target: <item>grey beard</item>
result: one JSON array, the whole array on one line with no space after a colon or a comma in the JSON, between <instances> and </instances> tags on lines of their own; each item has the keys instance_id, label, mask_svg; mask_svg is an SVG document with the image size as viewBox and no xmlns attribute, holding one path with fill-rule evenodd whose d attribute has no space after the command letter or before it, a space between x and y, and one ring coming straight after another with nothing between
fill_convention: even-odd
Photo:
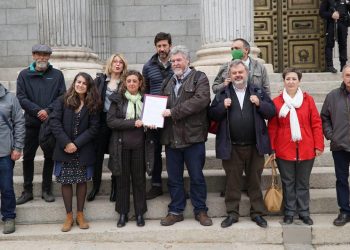
<instances>
[{"instance_id":1,"label":"grey beard","mask_svg":"<svg viewBox=\"0 0 350 250\"><path fill-rule=\"evenodd\" d=\"M243 79L242 83L241 81L238 83L234 81L232 81L233 85L238 89L242 89L247 86L247 80L245 79Z\"/></svg>"},{"instance_id":2,"label":"grey beard","mask_svg":"<svg viewBox=\"0 0 350 250\"><path fill-rule=\"evenodd\" d=\"M36 68L43 70L47 69L48 65L48 63L46 62L36 62Z\"/></svg>"}]
</instances>

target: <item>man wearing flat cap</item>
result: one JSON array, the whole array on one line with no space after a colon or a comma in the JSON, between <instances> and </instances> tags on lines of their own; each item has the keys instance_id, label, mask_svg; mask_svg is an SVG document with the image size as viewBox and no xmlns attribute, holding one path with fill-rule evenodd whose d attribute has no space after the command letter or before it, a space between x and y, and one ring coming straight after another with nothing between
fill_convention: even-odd
<instances>
[{"instance_id":1,"label":"man wearing flat cap","mask_svg":"<svg viewBox=\"0 0 350 250\"><path fill-rule=\"evenodd\" d=\"M52 49L48 45L38 44L32 47L33 64L32 62L29 67L21 71L17 79L17 96L21 105L25 112L25 121L26 133L23 152L23 164L24 190L21 196L17 199L16 204L19 205L27 202L33 199L34 158L39 145L39 133L41 124L48 119L48 115L52 110L52 105L54 101L66 91L64 77L61 71L53 68L49 63L49 59L52 53ZM42 181L42 198L47 202L53 202L55 199L51 191L53 166L52 153L43 149L44 155L44 161Z\"/></svg>"}]
</instances>

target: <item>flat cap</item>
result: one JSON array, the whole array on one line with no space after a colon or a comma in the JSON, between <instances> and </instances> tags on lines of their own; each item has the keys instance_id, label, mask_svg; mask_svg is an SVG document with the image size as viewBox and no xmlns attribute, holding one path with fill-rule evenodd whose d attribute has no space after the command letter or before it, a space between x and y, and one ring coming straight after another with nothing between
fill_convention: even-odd
<instances>
[{"instance_id":1,"label":"flat cap","mask_svg":"<svg viewBox=\"0 0 350 250\"><path fill-rule=\"evenodd\" d=\"M41 44L37 44L33 46L32 49L32 53L37 53L35 52L43 53L52 54L52 49L47 45Z\"/></svg>"}]
</instances>

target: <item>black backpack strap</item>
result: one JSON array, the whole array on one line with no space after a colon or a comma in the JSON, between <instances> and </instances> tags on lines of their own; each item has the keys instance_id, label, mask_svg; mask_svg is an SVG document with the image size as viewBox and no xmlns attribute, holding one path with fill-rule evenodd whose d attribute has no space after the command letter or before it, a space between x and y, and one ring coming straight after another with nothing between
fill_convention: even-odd
<instances>
[{"instance_id":1,"label":"black backpack strap","mask_svg":"<svg viewBox=\"0 0 350 250\"><path fill-rule=\"evenodd\" d=\"M6 124L9 128L11 131L12 129L12 128L8 120L5 115L2 111L0 111L0 115Z\"/></svg>"}]
</instances>

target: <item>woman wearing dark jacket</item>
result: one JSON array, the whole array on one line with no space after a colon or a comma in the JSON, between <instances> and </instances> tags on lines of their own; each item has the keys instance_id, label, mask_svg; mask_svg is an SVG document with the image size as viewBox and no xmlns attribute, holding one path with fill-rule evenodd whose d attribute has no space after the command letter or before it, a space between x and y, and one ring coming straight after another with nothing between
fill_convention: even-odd
<instances>
[{"instance_id":1,"label":"woman wearing dark jacket","mask_svg":"<svg viewBox=\"0 0 350 250\"><path fill-rule=\"evenodd\" d=\"M111 102L108 97L114 92L118 92L120 88L121 84L121 80L127 71L127 64L126 60L123 55L119 54L112 54L108 60L107 59L106 68L104 74L100 74L96 77L95 82L102 101L103 109L100 115L100 127L98 137L97 135L95 143L96 149L96 161L94 170L93 183L93 187L87 198L88 201L93 201L96 195L98 194L101 182L103 164L104 158L104 154L108 152L109 139L111 135L111 131L108 127L106 121L107 113L110 107ZM110 196L110 201L116 201L116 191L115 193L116 186L115 177L116 176L112 175L111 189Z\"/></svg>"},{"instance_id":2,"label":"woman wearing dark jacket","mask_svg":"<svg viewBox=\"0 0 350 250\"><path fill-rule=\"evenodd\" d=\"M98 133L99 125L99 117L98 113L100 106L100 98L93 80L89 74L81 72L77 74L71 86L65 95L55 102L54 109L49 120L51 130L56 139L56 143L53 156L55 163L55 173L57 182L62 184L62 194L67 215L66 219L61 230L64 232L70 231L73 224L72 204L73 190L72 185L76 183L77 211L76 223L82 229L90 228L83 215L84 203L87 190L87 181L91 179L93 172L93 166L96 160L95 154L94 139Z\"/></svg>"},{"instance_id":3,"label":"woman wearing dark jacket","mask_svg":"<svg viewBox=\"0 0 350 250\"><path fill-rule=\"evenodd\" d=\"M272 148L274 151L281 177L283 190L284 208L284 223L289 224L293 223L293 216L298 213L301 220L308 225L312 225L314 221L310 218L309 205L310 196L309 191L309 180L315 157L320 155L323 151L324 147L324 143L321 119L313 99L309 94L303 93L299 87L302 73L294 68L286 68L283 73L284 86L283 93L276 97L273 101L276 107L277 113L268 123L268 130L271 141Z\"/></svg>"},{"instance_id":4,"label":"woman wearing dark jacket","mask_svg":"<svg viewBox=\"0 0 350 250\"><path fill-rule=\"evenodd\" d=\"M130 208L130 177L132 181L133 200L137 226L145 226L143 215L147 210L146 197L146 186L145 171L146 165L150 172L149 166L153 166L152 162L144 159L149 156L154 158L154 152L150 152L154 147L153 141L145 140L145 134L143 124L140 118L143 104L142 95L144 88L144 81L142 75L137 71L132 70L127 72L119 93L114 93L109 97L112 103L107 115L107 124L112 130L112 134L109 149L110 157L108 167L116 177L117 183L117 195L116 210L120 215L117 227L124 227L128 219L128 215ZM148 141L150 146L144 147ZM147 147L147 153L144 152Z\"/></svg>"}]
</instances>

